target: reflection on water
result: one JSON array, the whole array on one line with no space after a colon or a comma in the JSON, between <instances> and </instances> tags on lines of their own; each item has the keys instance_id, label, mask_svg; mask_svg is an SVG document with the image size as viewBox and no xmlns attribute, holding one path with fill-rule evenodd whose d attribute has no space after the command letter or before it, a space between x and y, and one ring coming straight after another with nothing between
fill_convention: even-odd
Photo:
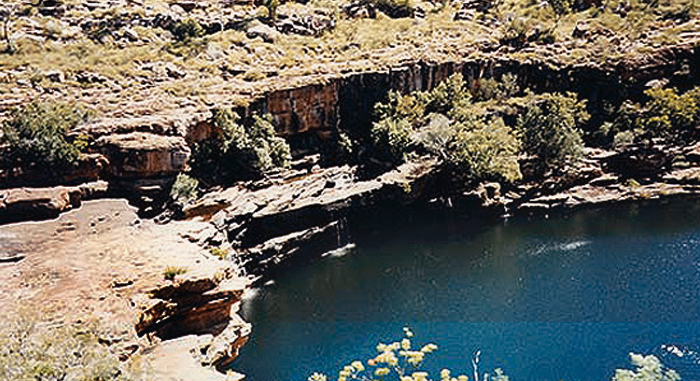
<instances>
[{"instance_id":1,"label":"reflection on water","mask_svg":"<svg viewBox=\"0 0 700 381\"><path fill-rule=\"evenodd\" d=\"M483 368L503 367L513 380L609 380L615 368L628 367L628 352L654 353L676 367L686 379L700 379L696 360L700 335L700 217L698 203L676 202L665 205L620 207L605 211L584 211L565 217L533 221L521 219L476 229L474 224L429 215L413 217L412 223L381 223L395 229L355 229L356 247L330 255L311 266L295 269L245 301L244 314L254 325L253 336L234 366L254 380L304 380L313 371L333 372L347 362L372 355L374 343L398 338L404 325L411 325L419 338L435 342L441 347L427 367L449 367L465 372L470 370L470 359L475 351L481 349Z\"/></svg>"}]
</instances>

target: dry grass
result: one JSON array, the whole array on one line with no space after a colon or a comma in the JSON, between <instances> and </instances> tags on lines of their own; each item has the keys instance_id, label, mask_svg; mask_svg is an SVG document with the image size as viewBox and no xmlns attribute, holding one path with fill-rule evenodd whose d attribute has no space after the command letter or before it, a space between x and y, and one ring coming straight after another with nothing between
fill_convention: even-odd
<instances>
[{"instance_id":1,"label":"dry grass","mask_svg":"<svg viewBox=\"0 0 700 381\"><path fill-rule=\"evenodd\" d=\"M527 34L536 29L550 32L558 44L551 45L530 44L523 49L502 48L497 55L564 64L587 62L606 63L662 45L683 42L699 28L697 20L679 21L676 16L685 12L692 16L698 15L690 0L663 0L652 10L639 0L631 0L629 13L624 17L614 12L621 0L609 0L605 9L594 8L557 17L551 8L533 0L504 0L486 14L476 14L475 21L453 21L458 3L441 8L426 2L420 4L427 11L424 19L391 19L380 13L376 19L348 19L340 14L341 3L329 0L315 0L306 5L287 3L278 8L280 13L308 14L319 8L337 18L336 28L318 37L281 34L274 44L247 38L244 30L227 30L182 44L174 43L171 33L157 28L132 27L141 40L129 43L107 39L102 43L94 42L66 23L45 16L40 23L26 19L15 20L14 29L26 35L41 30L43 41L27 37L16 39L19 50L16 54L0 54L0 97L36 97L37 91L49 96L83 100L106 112L126 107L130 101L163 97L163 101L186 99L195 104L209 104L236 97L236 103L245 102L246 94L259 93L269 88L323 80L324 76L392 67L407 61L426 59L435 61L460 60L481 55L479 47L486 43L495 45L515 21ZM90 12L92 18L116 17L125 12L142 15L169 12L169 6L163 1L148 0L143 7L114 8ZM246 12L252 19L260 10L236 6L227 10L212 1L208 9L195 9L187 17L218 17L235 12ZM184 78L153 78L153 73L142 68L147 63L175 64L187 74ZM106 83L80 83L74 80L75 75L84 72L96 73L108 79ZM579 22L585 22L591 31L605 31L585 39L576 39L571 35ZM50 82L44 74L54 70L62 71L67 79L61 83ZM68 11L69 17L80 19L89 16L85 11Z\"/></svg>"}]
</instances>

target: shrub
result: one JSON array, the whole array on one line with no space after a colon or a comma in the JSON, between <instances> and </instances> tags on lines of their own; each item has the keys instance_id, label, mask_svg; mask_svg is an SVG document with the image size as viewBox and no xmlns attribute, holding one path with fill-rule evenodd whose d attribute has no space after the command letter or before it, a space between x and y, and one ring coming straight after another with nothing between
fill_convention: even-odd
<instances>
[{"instance_id":1,"label":"shrub","mask_svg":"<svg viewBox=\"0 0 700 381\"><path fill-rule=\"evenodd\" d=\"M229 251L228 249L220 247L214 247L209 249L210 254L222 260L224 260L228 257Z\"/></svg>"},{"instance_id":2,"label":"shrub","mask_svg":"<svg viewBox=\"0 0 700 381\"><path fill-rule=\"evenodd\" d=\"M367 381L392 379L404 381L427 381L431 379L428 372L420 370L426 356L436 351L439 347L432 343L414 347L413 334L409 328L404 328L404 339L388 344L379 343L376 347L378 355L365 361L354 360L340 371L337 378L338 381L356 380L363 380ZM465 381L470 378L465 375L452 376L452 372L447 369L442 369L439 374L440 380L445 381ZM493 376L487 373L483 375L483 380L508 381L509 379L501 369L495 369ZM328 381L328 377L320 373L313 373L307 381ZM478 358L481 352L477 352L476 358L472 362L475 374L478 374ZM476 381L480 381L477 377Z\"/></svg>"},{"instance_id":3,"label":"shrub","mask_svg":"<svg viewBox=\"0 0 700 381\"><path fill-rule=\"evenodd\" d=\"M116 357L98 342L98 332L94 324L68 324L52 328L39 324L36 320L18 319L9 324L5 324L0 335L0 380L61 380L126 381L127 377L120 368L120 364ZM36 316L34 310L30 316Z\"/></svg>"},{"instance_id":4,"label":"shrub","mask_svg":"<svg viewBox=\"0 0 700 381\"><path fill-rule=\"evenodd\" d=\"M636 124L651 137L659 137L682 136L696 127L700 122L700 88L696 88L681 95L677 94L676 89L668 89L654 88L646 91L645 93L649 98L642 116L638 119Z\"/></svg>"},{"instance_id":5,"label":"shrub","mask_svg":"<svg viewBox=\"0 0 700 381\"><path fill-rule=\"evenodd\" d=\"M170 196L172 200L180 204L184 204L191 200L196 199L198 195L197 189L198 185L198 180L195 179L183 173L177 175L177 177L171 188Z\"/></svg>"},{"instance_id":6,"label":"shrub","mask_svg":"<svg viewBox=\"0 0 700 381\"><path fill-rule=\"evenodd\" d=\"M167 280L173 281L176 277L176 276L185 274L188 270L186 268L174 266L170 266L166 267L163 273L164 279Z\"/></svg>"},{"instance_id":7,"label":"shrub","mask_svg":"<svg viewBox=\"0 0 700 381\"><path fill-rule=\"evenodd\" d=\"M23 107L14 109L7 120L2 125L3 130L2 143L8 146L7 154L3 156L0 165L7 170L18 168L27 170L39 168L47 172L51 175L56 175L77 164L81 151L87 144L85 136L68 137L67 132L80 123L88 119L89 113L84 109L73 104L61 103L31 102Z\"/></svg>"},{"instance_id":8,"label":"shrub","mask_svg":"<svg viewBox=\"0 0 700 381\"><path fill-rule=\"evenodd\" d=\"M469 179L480 180L484 179L511 182L522 179L517 156L520 151L520 143L512 129L506 126L501 118L488 122L478 121L472 125L464 124L459 125L449 154L449 162L458 169Z\"/></svg>"},{"instance_id":9,"label":"shrub","mask_svg":"<svg viewBox=\"0 0 700 381\"><path fill-rule=\"evenodd\" d=\"M517 82L517 75L505 74L500 80L492 79L483 79L481 82L477 92L476 99L479 101L483 101L495 99L500 101L505 100L514 96L520 91Z\"/></svg>"},{"instance_id":10,"label":"shrub","mask_svg":"<svg viewBox=\"0 0 700 381\"><path fill-rule=\"evenodd\" d=\"M389 16L393 18L414 17L416 9L415 3L411 0L369 0L369 2L375 5L377 9Z\"/></svg>"},{"instance_id":11,"label":"shrub","mask_svg":"<svg viewBox=\"0 0 700 381\"><path fill-rule=\"evenodd\" d=\"M534 99L527 105L525 113L518 118L517 128L522 137L523 147L526 152L535 156L543 169L554 169L576 160L582 155L583 143L581 137L579 127L585 123L590 117L585 110L585 102L577 100L576 96L572 94L563 95L555 93L546 95L542 98Z\"/></svg>"},{"instance_id":12,"label":"shrub","mask_svg":"<svg viewBox=\"0 0 700 381\"><path fill-rule=\"evenodd\" d=\"M248 128L238 122L238 115L230 109L219 109L214 111L212 121L219 131L214 137L198 143L194 146L190 164L194 172L200 174L205 181L230 180L236 180L256 178L275 168L285 168L289 167L291 159L290 147L283 138L277 136L272 123L272 117L268 115L262 116L254 115Z\"/></svg>"},{"instance_id":13,"label":"shrub","mask_svg":"<svg viewBox=\"0 0 700 381\"><path fill-rule=\"evenodd\" d=\"M372 141L377 149L379 157L386 159L395 164L400 163L404 161L404 155L411 150L411 135L414 129L409 122L403 118L395 118L389 117L381 120L373 124L371 134Z\"/></svg>"},{"instance_id":14,"label":"shrub","mask_svg":"<svg viewBox=\"0 0 700 381\"><path fill-rule=\"evenodd\" d=\"M658 358L652 355L645 356L638 354L630 353L630 359L633 365L637 367L636 371L621 369L617 369L613 378L612 381L680 381L681 377L674 370L665 368Z\"/></svg>"},{"instance_id":15,"label":"shrub","mask_svg":"<svg viewBox=\"0 0 700 381\"><path fill-rule=\"evenodd\" d=\"M372 139L378 156L395 164L401 163L407 154L415 152L429 153L439 157L459 175L469 180L491 179L513 181L521 178L517 157L520 150L520 144L512 129L506 126L500 118L486 123L482 117L474 115L470 108L471 98L461 74L456 74L451 76L430 92L415 92L403 96L395 92L389 92L387 103L378 103L375 107L375 112L381 120L374 123L371 131ZM504 78L502 96L514 90L515 77Z\"/></svg>"},{"instance_id":16,"label":"shrub","mask_svg":"<svg viewBox=\"0 0 700 381\"><path fill-rule=\"evenodd\" d=\"M471 97L461 74L457 73L450 76L431 91L426 96L427 103L425 107L427 113L441 113L447 115L452 110L461 108L470 103Z\"/></svg>"},{"instance_id":17,"label":"shrub","mask_svg":"<svg viewBox=\"0 0 700 381\"><path fill-rule=\"evenodd\" d=\"M205 35L205 31L197 21L189 18L184 20L178 21L174 26L172 30L172 34L176 41L183 42L187 42L193 39L199 38Z\"/></svg>"}]
</instances>

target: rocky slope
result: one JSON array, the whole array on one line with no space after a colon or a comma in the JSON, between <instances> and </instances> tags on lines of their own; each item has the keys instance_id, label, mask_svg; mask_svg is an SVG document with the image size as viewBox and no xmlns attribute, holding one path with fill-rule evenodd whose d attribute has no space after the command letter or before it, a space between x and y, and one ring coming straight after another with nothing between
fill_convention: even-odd
<instances>
[{"instance_id":1,"label":"rocky slope","mask_svg":"<svg viewBox=\"0 0 700 381\"><path fill-rule=\"evenodd\" d=\"M135 375L145 380L223 380L227 377L212 369L223 367L234 358L250 332L250 325L242 320L237 313L241 298L248 281L238 277L236 267L210 255L179 236L199 227L197 222L172 223L167 225L159 225L150 220L141 220L125 200L92 200L52 221L0 225L0 315L11 321L16 318L18 310L30 309L34 318L55 326L90 320L96 321L101 332L99 338L122 362L132 358L142 359ZM169 266L181 267L188 271L171 281L163 279L164 270Z\"/></svg>"}]
</instances>

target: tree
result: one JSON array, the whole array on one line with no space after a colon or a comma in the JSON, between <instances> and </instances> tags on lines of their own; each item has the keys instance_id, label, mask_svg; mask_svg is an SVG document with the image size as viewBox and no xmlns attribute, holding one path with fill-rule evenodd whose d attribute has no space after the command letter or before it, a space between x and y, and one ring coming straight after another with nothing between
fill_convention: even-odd
<instances>
[{"instance_id":1,"label":"tree","mask_svg":"<svg viewBox=\"0 0 700 381\"><path fill-rule=\"evenodd\" d=\"M238 123L239 116L229 108L215 110L212 121L219 131L211 138L197 143L194 147L190 165L194 171L202 176L205 181L215 181L219 179L236 180L256 178L275 168L285 168L289 167L291 159L290 147L283 138L277 136L274 129L272 117L268 115L262 116L254 115L248 126Z\"/></svg>"},{"instance_id":2,"label":"tree","mask_svg":"<svg viewBox=\"0 0 700 381\"><path fill-rule=\"evenodd\" d=\"M549 170L562 167L566 164L578 160L582 154L583 144L579 128L589 120L590 116L585 110L585 102L577 100L574 94L569 93L565 95L554 93L535 98L527 105L525 113L518 118L517 129L522 138L524 150L537 158L542 169Z\"/></svg>"},{"instance_id":3,"label":"tree","mask_svg":"<svg viewBox=\"0 0 700 381\"><path fill-rule=\"evenodd\" d=\"M88 118L90 114L87 110L72 104L63 103L31 102L23 107L12 110L10 114L10 118L3 122L3 130L2 143L7 144L8 150L2 159L1 166L9 171L19 168L25 170L30 170L39 168L51 174L59 174L63 171L77 164L81 152L87 145L86 138L82 136L67 137L67 132Z\"/></svg>"}]
</instances>

